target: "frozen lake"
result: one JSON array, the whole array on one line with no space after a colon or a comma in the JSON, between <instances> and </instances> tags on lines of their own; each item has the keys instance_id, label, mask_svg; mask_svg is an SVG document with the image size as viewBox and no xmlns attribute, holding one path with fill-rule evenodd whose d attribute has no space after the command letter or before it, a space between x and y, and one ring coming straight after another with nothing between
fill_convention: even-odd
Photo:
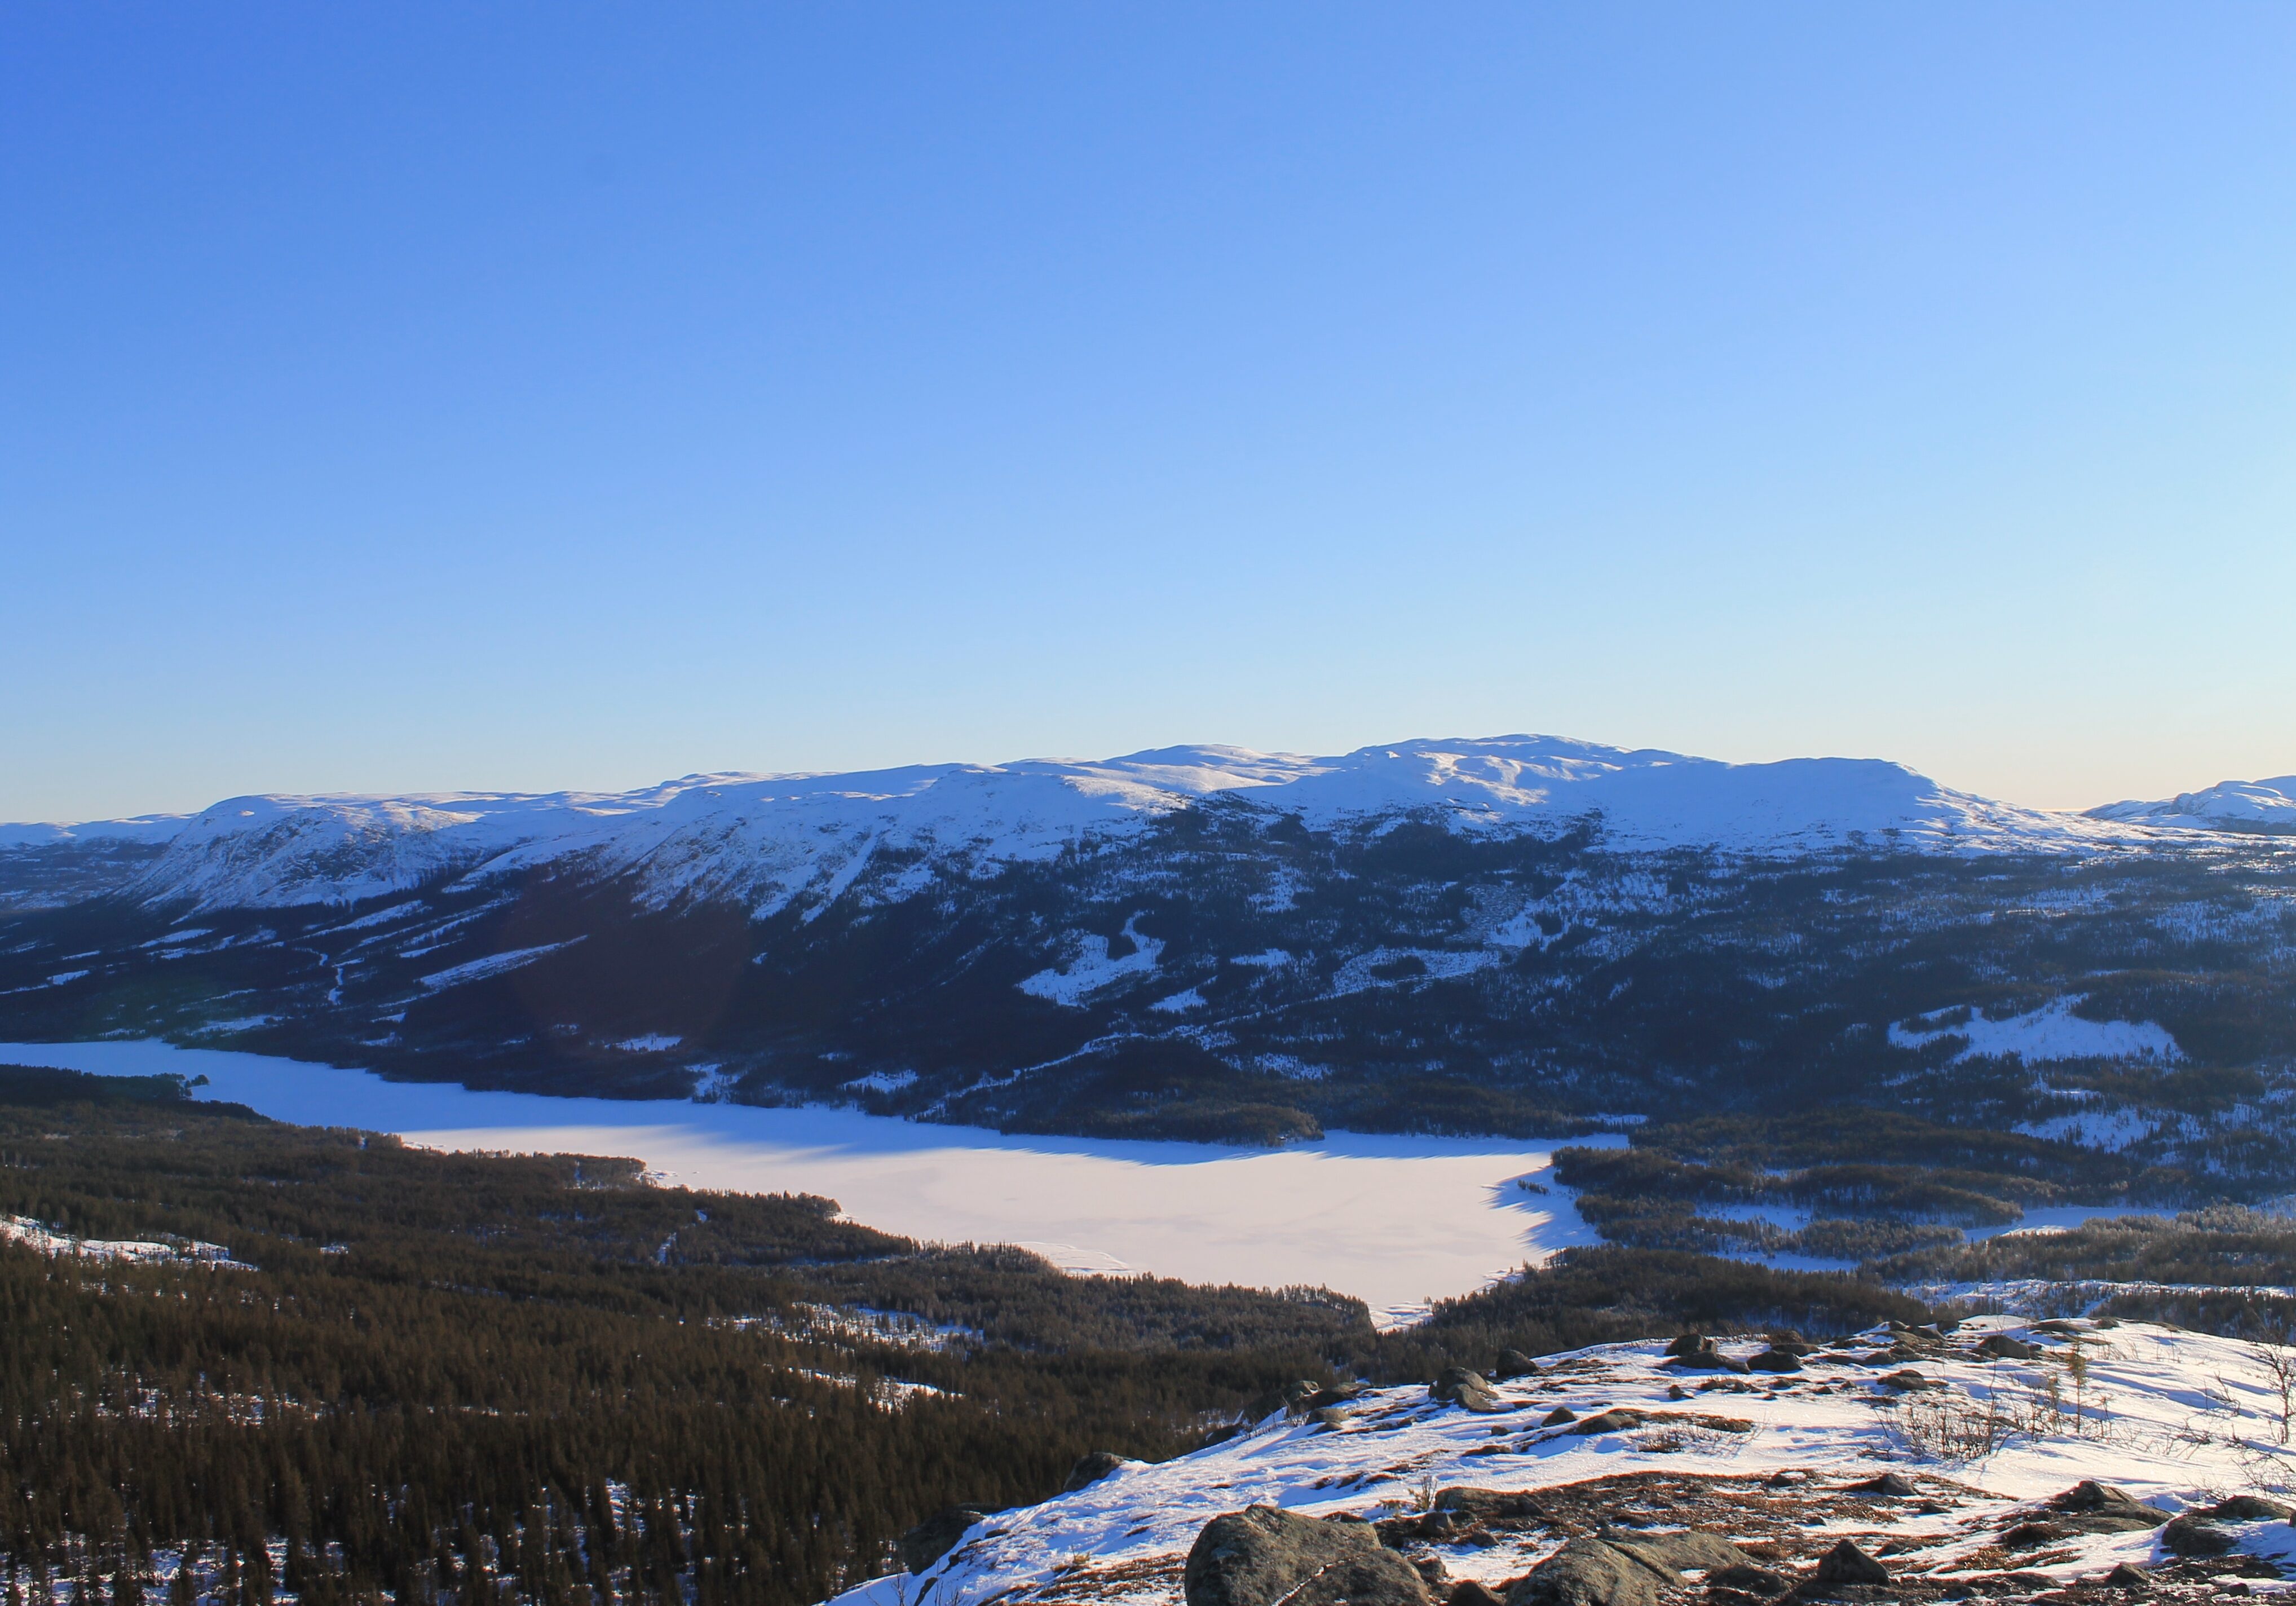
<instances>
[{"instance_id":1,"label":"frozen lake","mask_svg":"<svg viewBox=\"0 0 2296 1606\"><path fill-rule=\"evenodd\" d=\"M1519 1179L1551 1185L1551 1143L1331 1133L1323 1142L1270 1151L1188 1144L1011 1135L818 1108L769 1110L727 1104L566 1099L384 1080L364 1071L250 1054L118 1041L70 1044L0 1044L0 1060L108 1074L208 1076L202 1096L241 1102L283 1121L382 1130L435 1149L578 1152L636 1157L667 1181L709 1190L811 1192L836 1198L852 1220L925 1241L1021 1243L1072 1272L1144 1272L1203 1282L1255 1285L1319 1284L1365 1299L1383 1324L1410 1319L1431 1299L1465 1293L1562 1247L1597 1241L1559 1187L1544 1196L1523 1192ZM1596 1135L1568 1142L1615 1146L1623 1138Z\"/></svg>"}]
</instances>

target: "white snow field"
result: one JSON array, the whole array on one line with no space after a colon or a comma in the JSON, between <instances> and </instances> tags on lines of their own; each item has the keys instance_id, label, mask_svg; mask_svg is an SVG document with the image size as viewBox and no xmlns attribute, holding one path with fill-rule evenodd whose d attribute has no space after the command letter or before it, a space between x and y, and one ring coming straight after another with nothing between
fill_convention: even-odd
<instances>
[{"instance_id":1,"label":"white snow field","mask_svg":"<svg viewBox=\"0 0 2296 1606\"><path fill-rule=\"evenodd\" d=\"M1242 1437L1160 1464L1129 1463L1080 1491L985 1518L951 1553L920 1575L882 1577L836 1597L847 1606L977 1606L993 1597L1063 1602L1173 1601L1182 1561L1205 1523L1218 1514L1264 1504L1316 1517L1345 1512L1376 1519L1423 1508L1434 1491L1452 1486L1522 1493L1636 1473L1723 1481L1699 1526L1742 1541L1779 1545L1782 1528L1756 1508L1801 1500L1809 1516L1788 1512L1787 1563L1806 1563L1845 1537L1885 1558L1892 1572L1940 1583L2010 1569L2061 1581L2098 1577L2121 1561L2152 1567L2165 1557L2155 1531L2071 1536L2004 1553L2002 1536L2025 1507L2094 1478L2171 1514L2240 1492L2287 1489L2296 1458L2282 1441L2282 1398L2251 1351L2234 1341L2145 1324L2060 1323L2042 1333L2005 1316L1966 1322L1949 1345L1923 1346L1919 1392L1890 1387L1867 1353L1906 1339L1880 1328L1785 1376L1725 1380L1668 1368L1659 1342L1603 1346L1541 1360L1545 1375L1495 1386L1506 1410L1486 1415L1433 1402L1423 1386L1374 1390L1331 1422L1276 1412ZM1496 1586L1526 1571L1558 1545L1562 1533L1534 1525L1531 1534L1432 1546L1451 1577ZM2296 1553L2296 1529L2276 1520L2224 1523L2246 1553L2275 1560ZM1820 1502L1887 1470L1912 1480L1924 1499ZM1649 1502L1628 1490L1604 1502L1611 1520L1664 1529L1668 1498ZM2032 1360L1987 1361L1971 1353L1976 1335L2013 1332L2042 1350ZM1646 1414L1617 1432L1582 1430L1611 1406ZM1576 1412L1579 1423L1546 1429L1541 1420L1558 1405ZM1751 1340L1723 1346L1741 1358L1764 1347Z\"/></svg>"},{"instance_id":2,"label":"white snow field","mask_svg":"<svg viewBox=\"0 0 2296 1606\"><path fill-rule=\"evenodd\" d=\"M1547 1182L1554 1143L1331 1134L1324 1142L1271 1151L1193 1144L1015 1136L822 1108L763 1109L730 1104L569 1099L391 1081L356 1069L143 1040L70 1044L0 1044L0 1060L113 1075L206 1075L202 1097L241 1102L281 1120L391 1132L422 1146L455 1151L562 1151L636 1157L665 1181L709 1190L809 1192L835 1198L851 1220L926 1241L1020 1243L1072 1272L1146 1273L1206 1283L1320 1285L1364 1299L1384 1325L1412 1320L1431 1299L1466 1293L1564 1246L1597 1241L1561 1188L1531 1195L1517 1181ZM1570 1143L1620 1143L1600 1135Z\"/></svg>"},{"instance_id":3,"label":"white snow field","mask_svg":"<svg viewBox=\"0 0 2296 1606\"><path fill-rule=\"evenodd\" d=\"M2152 822L2027 809L1956 791L1892 762L1830 758L1737 765L1652 750L1624 750L1548 735L1396 742L1322 758L1206 745L1159 750L1100 761L1030 760L1001 765L932 765L840 774L698 774L635 791L235 797L191 816L0 827L0 849L121 840L168 845L131 890L153 904L185 900L194 908L283 906L384 897L446 873L480 877L543 862L578 857L606 872L635 872L648 898L718 896L767 914L800 901L816 911L851 887L874 859L892 868L880 898L919 889L931 875L1051 857L1086 836L1126 832L1216 794L1237 795L1318 826L1373 825L1410 813L1434 813L1457 831L1554 833L1594 822L1610 846L1632 849L1710 844L1749 854L1807 853L1864 840L1932 852L2060 851L2106 847L2156 836ZM2177 814L2167 825L2204 823Z\"/></svg>"}]
</instances>

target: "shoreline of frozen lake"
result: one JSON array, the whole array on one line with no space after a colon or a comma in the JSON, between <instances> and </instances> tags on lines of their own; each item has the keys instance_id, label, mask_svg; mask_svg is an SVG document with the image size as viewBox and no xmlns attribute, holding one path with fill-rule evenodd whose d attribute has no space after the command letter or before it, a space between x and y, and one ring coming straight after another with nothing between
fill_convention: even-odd
<instances>
[{"instance_id":1,"label":"shoreline of frozen lake","mask_svg":"<svg viewBox=\"0 0 2296 1606\"><path fill-rule=\"evenodd\" d=\"M783 1109L671 1101L617 1101L468 1090L454 1084L390 1082L365 1070L145 1040L0 1045L0 1060L108 1074L208 1076L204 1097L243 1103L278 1120L389 1131L418 1146L453 1151L562 1151L635 1157L669 1183L727 1192L806 1192L836 1198L850 1220L927 1241L1018 1243L1076 1273L1148 1273L1203 1283L1323 1286L1364 1299L1383 1327L1414 1319L1431 1299L1468 1293L1567 1246L1598 1241L1550 1170L1559 1143L1623 1145L1616 1135L1526 1141L1345 1133L1275 1151L1187 1143L1014 1135L814 1106ZM1542 1196L1516 1186L1526 1179L1549 1187Z\"/></svg>"}]
</instances>

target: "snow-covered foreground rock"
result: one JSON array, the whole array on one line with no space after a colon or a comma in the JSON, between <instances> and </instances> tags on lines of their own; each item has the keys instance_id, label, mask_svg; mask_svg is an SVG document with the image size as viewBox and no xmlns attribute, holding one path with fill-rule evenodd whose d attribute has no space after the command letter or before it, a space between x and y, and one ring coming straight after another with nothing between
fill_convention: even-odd
<instances>
[{"instance_id":1,"label":"snow-covered foreground rock","mask_svg":"<svg viewBox=\"0 0 2296 1606\"><path fill-rule=\"evenodd\" d=\"M2078 1593L2070 1599L2206 1599L2279 1588L2277 1561L2296 1561L2296 1531L2272 1501L2296 1475L2286 1431L2289 1400L2248 1345L2161 1326L1985 1318L1950 1330L1881 1329L1803 1355L1792 1372L1733 1370L1707 1356L1670 1362L1660 1343L1606 1346L1543 1359L1538 1374L1495 1385L1483 1411L1440 1402L1420 1386L1368 1391L1345 1403L1280 1411L1229 1440L1162 1464L1127 1463L1073 1494L984 1517L920 1572L881 1578L837 1597L844 1606L985 1606L985 1602L1177 1601L1188 1551L1213 1517L1261 1504L1314 1518L1366 1519L1431 1582L1434 1601L1472 1579L1501 1596L1568 1541L1609 1531L1628 1541L1690 1529L1730 1540L1778 1583L1715 1602L1775 1598L1846 1539L1888 1570L1890 1591L1843 1599L2067 1598L2048 1593L2130 1565L2154 1576L2116 1594ZM1743 1363L1766 1342L1723 1342L1718 1354ZM2115 1488L2150 1509L2136 1512L2111 1499ZM2086 1479L2111 1487L2098 1492L2064 1497ZM2263 1496L2202 1518L2236 1495Z\"/></svg>"}]
</instances>

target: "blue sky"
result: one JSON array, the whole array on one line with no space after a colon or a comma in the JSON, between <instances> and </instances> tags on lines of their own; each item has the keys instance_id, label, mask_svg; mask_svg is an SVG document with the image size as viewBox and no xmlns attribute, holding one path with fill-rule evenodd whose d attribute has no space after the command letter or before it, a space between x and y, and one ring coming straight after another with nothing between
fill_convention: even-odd
<instances>
[{"instance_id":1,"label":"blue sky","mask_svg":"<svg viewBox=\"0 0 2296 1606\"><path fill-rule=\"evenodd\" d=\"M2080 806L2296 768L2296 10L2276 5L25 5L0 23L0 819L188 808L239 791L628 785L685 772L1111 753L1190 740L1325 752L1404 736L1540 730L1747 760L1831 752L1898 758L1954 784L2034 804Z\"/></svg>"}]
</instances>

